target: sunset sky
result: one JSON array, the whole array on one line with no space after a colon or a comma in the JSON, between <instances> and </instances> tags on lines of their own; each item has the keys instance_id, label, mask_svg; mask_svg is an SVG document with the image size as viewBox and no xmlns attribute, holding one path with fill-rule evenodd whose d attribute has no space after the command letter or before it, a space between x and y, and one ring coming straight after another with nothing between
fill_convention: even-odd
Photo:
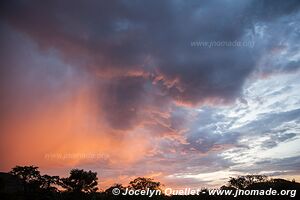
<instances>
[{"instance_id":1,"label":"sunset sky","mask_svg":"<svg viewBox=\"0 0 300 200\"><path fill-rule=\"evenodd\" d=\"M142 1L132 0L86 0L45 1L25 0L9 0L0 2L0 171L8 171L16 165L38 165L42 173L65 177L72 168L80 168L97 172L102 190L114 183L126 183L138 176L152 177L168 186L176 188L204 186L213 187L223 185L230 176L256 173L285 178L300 180L300 4L298 0L276 1L267 0L223 1L209 0L205 1L161 0ZM224 45L230 42L242 43L243 45ZM202 42L207 42L216 46L205 46ZM202 45L193 45L198 41Z\"/></svg>"}]
</instances>

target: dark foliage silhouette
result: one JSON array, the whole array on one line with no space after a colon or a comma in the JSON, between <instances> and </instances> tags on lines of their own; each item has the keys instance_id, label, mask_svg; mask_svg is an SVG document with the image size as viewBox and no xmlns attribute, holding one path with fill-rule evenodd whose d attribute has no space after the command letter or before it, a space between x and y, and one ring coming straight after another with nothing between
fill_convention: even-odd
<instances>
[{"instance_id":1,"label":"dark foliage silhouette","mask_svg":"<svg viewBox=\"0 0 300 200\"><path fill-rule=\"evenodd\" d=\"M39 200L78 200L84 199L91 200L114 199L149 199L149 196L123 196L121 195L115 196L112 191L116 188L122 193L124 193L126 189L137 190L161 190L162 184L151 178L139 177L131 181L128 186L124 186L121 184L115 184L103 191L98 191L98 180L96 172L88 171L81 169L71 169L69 177L61 178L58 176L42 175L36 166L16 166L8 173L0 173L0 181L1 185L0 190L0 199ZM219 189L224 190L238 191L255 190L266 191L272 189L280 192L283 190L290 190L290 196L239 196L235 198L231 196L213 195L208 195L209 189L205 189L206 192L199 195L181 196L176 195L170 196L162 195L150 197L153 199L169 200L186 199L203 199L207 200L214 199L248 199L261 199L297 199L297 194L295 193L300 191L300 183L283 179L272 179L263 175L243 175L245 176L231 177L229 179L227 185L224 185ZM8 190L12 182L17 186L13 188L18 188L20 184L24 190Z\"/></svg>"},{"instance_id":2,"label":"dark foliage silhouette","mask_svg":"<svg viewBox=\"0 0 300 200\"><path fill-rule=\"evenodd\" d=\"M55 192L59 190L54 186L57 185L58 185L60 180L59 176L54 176L44 175L40 177L40 182L41 188L49 191L53 191Z\"/></svg>"},{"instance_id":3,"label":"dark foliage silhouette","mask_svg":"<svg viewBox=\"0 0 300 200\"><path fill-rule=\"evenodd\" d=\"M40 171L39 173L38 167L34 166L15 166L10 172L11 174L19 177L19 179L26 183L30 183L35 181L39 179L40 175Z\"/></svg>"},{"instance_id":4,"label":"dark foliage silhouette","mask_svg":"<svg viewBox=\"0 0 300 200\"><path fill-rule=\"evenodd\" d=\"M230 187L232 187L238 189L244 189L251 185L255 183L265 182L269 181L268 180L267 176L263 175L247 175L245 176L238 176L237 178L231 177L230 178L229 182L228 180L229 186Z\"/></svg>"},{"instance_id":5,"label":"dark foliage silhouette","mask_svg":"<svg viewBox=\"0 0 300 200\"><path fill-rule=\"evenodd\" d=\"M60 185L68 191L70 192L74 192L78 193L83 192L91 193L92 192L96 192L98 189L97 185L98 185L97 179L98 180L96 172L80 170L81 169L72 169L68 178L63 178L61 179L61 183Z\"/></svg>"},{"instance_id":6,"label":"dark foliage silhouette","mask_svg":"<svg viewBox=\"0 0 300 200\"><path fill-rule=\"evenodd\" d=\"M137 190L147 190L145 189L154 190L160 190L161 183L160 182L156 182L152 179L150 178L139 177L135 179L129 183L129 188Z\"/></svg>"},{"instance_id":7,"label":"dark foliage silhouette","mask_svg":"<svg viewBox=\"0 0 300 200\"><path fill-rule=\"evenodd\" d=\"M9 173L19 178L23 186L25 193L37 191L40 186L41 181L40 180L41 177L40 172L36 166L15 166Z\"/></svg>"}]
</instances>

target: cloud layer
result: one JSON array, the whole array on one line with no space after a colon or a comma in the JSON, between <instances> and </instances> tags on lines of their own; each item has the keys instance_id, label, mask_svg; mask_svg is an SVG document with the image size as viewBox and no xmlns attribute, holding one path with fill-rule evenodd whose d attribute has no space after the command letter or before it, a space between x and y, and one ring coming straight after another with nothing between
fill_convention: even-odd
<instances>
[{"instance_id":1,"label":"cloud layer","mask_svg":"<svg viewBox=\"0 0 300 200\"><path fill-rule=\"evenodd\" d=\"M1 129L3 169L29 160L49 169L61 165L43 160L43 155L52 151L61 152L101 152L109 157L98 166L97 162L82 160L70 162L69 166L80 166L104 169L104 178L117 178L121 181L137 175L155 175L168 181L178 178L184 179L191 185L207 178L199 175L223 170L231 174L248 168L251 173L250 161L260 170L261 159L249 155L268 149L273 156L272 149L280 148L285 143L299 141L299 96L296 91L299 84L299 53L300 18L298 1L204 1L195 2L177 1L51 1L47 2L14 0L2 4L0 17L1 45L0 49L1 67ZM192 46L192 42L248 42L254 46ZM299 150L294 146L288 152L299 156ZM36 147L35 151L20 152L32 145ZM277 170L287 170L279 164ZM6 151L15 152L8 157ZM282 162L277 157L274 163ZM184 176L189 173L196 177ZM245 160L233 158L239 156ZM125 170L129 165L132 170Z\"/></svg>"}]
</instances>

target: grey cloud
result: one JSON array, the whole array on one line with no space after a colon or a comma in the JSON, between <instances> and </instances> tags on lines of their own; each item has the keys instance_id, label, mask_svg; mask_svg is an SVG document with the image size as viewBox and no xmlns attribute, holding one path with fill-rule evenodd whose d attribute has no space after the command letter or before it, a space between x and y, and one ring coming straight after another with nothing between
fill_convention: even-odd
<instances>
[{"instance_id":1,"label":"grey cloud","mask_svg":"<svg viewBox=\"0 0 300 200\"><path fill-rule=\"evenodd\" d=\"M285 141L296 139L297 133L294 133L290 130L281 126L288 122L299 120L300 113L300 109L277 113L264 113L256 120L254 120L238 128L231 129L231 127L235 122L236 118L230 118L219 113L219 109L208 108L204 108L199 114L196 121L191 125L191 129L187 133L187 140L188 144L184 145L186 149L192 148L200 152L205 153L214 150L222 150L233 147L240 148L248 148L244 144L240 144L240 139L255 136L269 136L269 139L263 142L262 147L265 148L272 148Z\"/></svg>"},{"instance_id":2,"label":"grey cloud","mask_svg":"<svg viewBox=\"0 0 300 200\"><path fill-rule=\"evenodd\" d=\"M291 73L299 70L299 60L296 55L297 55L299 51L299 47L298 42L300 38L299 24L300 14L299 12L295 12L291 14L277 19L271 22L262 22L256 24L256 29L260 30L261 34L261 43L262 57L258 65L258 69L262 74L267 75L274 73Z\"/></svg>"},{"instance_id":3,"label":"grey cloud","mask_svg":"<svg viewBox=\"0 0 300 200\"><path fill-rule=\"evenodd\" d=\"M255 1L239 2L202 1L198 2L174 1L115 1L111 2L93 1L89 2L77 1L52 1L48 2L28 1L11 1L4 4L1 19L28 35L43 48L54 48L60 51L65 60L76 65L83 65L85 69L95 71L99 74L110 73L117 73L122 77L125 72L138 70L151 76L141 76L151 81L151 77L163 77L160 84L150 84L146 81L142 81L138 84L148 84L148 88L157 87L162 91L162 95L166 95L179 102L195 104L211 100L220 103L226 103L230 102L240 95L240 91L246 78L254 71L256 63L260 56L261 50L259 45L252 48L194 48L190 46L191 41L219 41L252 40L248 35L256 22L266 22L262 14L267 13L269 23L278 18L296 12L297 8L296 3L276 2L270 10L268 0L261 4ZM116 98L114 103L119 104L118 108L125 112L127 116L133 115L130 119L135 118L135 112L131 112L127 104L120 101L129 96L122 98ZM132 94L148 93L153 91L142 87L134 87ZM134 82L135 77L131 80L117 77L110 80L126 85L125 81ZM131 100L135 102L144 100L133 94ZM178 80L172 85L166 86L171 80ZM120 125L114 128L127 128L131 126ZM108 113L118 111L115 109L111 109ZM106 117L111 120L110 114ZM114 127L114 121L110 123Z\"/></svg>"},{"instance_id":4,"label":"grey cloud","mask_svg":"<svg viewBox=\"0 0 300 200\"><path fill-rule=\"evenodd\" d=\"M294 120L298 120L300 116L300 109L296 109L294 110L277 113L267 113L261 114L261 115L260 119L255 120L236 130L242 133L263 134L267 132L269 132L273 129L280 126L281 125L286 122L289 122Z\"/></svg>"},{"instance_id":5,"label":"grey cloud","mask_svg":"<svg viewBox=\"0 0 300 200\"><path fill-rule=\"evenodd\" d=\"M231 119L226 116L218 113L219 109L209 108L203 108L197 117L198 119L192 124L191 128L187 134L187 141L189 144L185 148L193 148L203 153L208 152L213 149L217 150L221 150L228 147L238 145L238 140L239 136L238 132L230 131L229 130L231 123L230 121L234 121L234 119Z\"/></svg>"},{"instance_id":6,"label":"grey cloud","mask_svg":"<svg viewBox=\"0 0 300 200\"><path fill-rule=\"evenodd\" d=\"M102 105L108 122L113 127L117 129L127 129L137 124L141 118L139 111L140 109L141 103L145 97L145 93L144 84L145 80L138 77L139 78L122 78L109 83L110 84L106 87L107 91L105 93Z\"/></svg>"},{"instance_id":7,"label":"grey cloud","mask_svg":"<svg viewBox=\"0 0 300 200\"><path fill-rule=\"evenodd\" d=\"M253 9L251 13L254 17L260 19L258 20L266 21L270 21L275 19L284 15L291 14L296 12L299 11L300 6L299 1L295 0L287 1L283 3L282 1L278 0L265 0L261 1L259 0L255 0L252 5Z\"/></svg>"},{"instance_id":8,"label":"grey cloud","mask_svg":"<svg viewBox=\"0 0 300 200\"><path fill-rule=\"evenodd\" d=\"M278 159L266 160L259 162L254 163L263 170L263 169L274 170L282 170L294 172L299 172L300 160L300 156L291 156L293 157L289 157Z\"/></svg>"},{"instance_id":9,"label":"grey cloud","mask_svg":"<svg viewBox=\"0 0 300 200\"><path fill-rule=\"evenodd\" d=\"M298 135L294 133L275 133L271 134L271 136L269 140L263 142L262 147L268 148L272 148L276 146L280 143L285 141L290 140L296 136Z\"/></svg>"},{"instance_id":10,"label":"grey cloud","mask_svg":"<svg viewBox=\"0 0 300 200\"><path fill-rule=\"evenodd\" d=\"M242 149L248 147L238 143L242 137L267 135L271 138L262 144L262 148L272 148L279 144L296 138L296 132L275 129L287 122L299 121L300 109L277 113L264 113L257 119L239 128L230 129L237 118L230 118L224 114L220 114L220 109L202 107L203 111L197 116L188 116L192 111L178 106L173 102L194 105L209 102L213 104L227 104L238 98L247 108L247 102L241 94L244 83L253 72L260 71L264 74L294 72L299 69L299 61L296 56L299 51L299 1L217 1L213 0L203 1L128 1L124 0L116 1L24 1L12 0L2 4L0 16L1 41L5 41L0 48L1 64L1 89L7 94L16 80L22 80L12 74L20 69L24 77L33 73L42 74L41 80L30 79L30 84L22 86L22 91L31 91L32 96L27 100L23 97L20 106L24 106L24 100L32 103L44 95L51 100L56 100L57 89L63 88L65 78L69 76L69 66L72 66L72 88L76 88L81 82L89 81L82 75L87 73L99 88L99 106L107 122L113 129L126 130L132 129L144 121L150 121L144 128L152 134L145 134L157 147L155 153L146 156L138 163L134 163L126 170L120 166L112 166L107 163L102 163L105 177L117 176L121 173L130 176L142 175L153 172L161 172L165 175L180 174L197 174L229 169L236 163L217 154L228 148L237 147L236 153L244 157ZM243 169L247 172L257 172L267 169L278 171L286 170L299 171L299 157L293 157L254 163L253 168ZM53 50L63 62L56 63L49 60L40 67L35 63L27 62L28 56L19 56L18 48L24 53L33 47L26 48L27 44L38 45L37 51L43 56ZM255 41L254 47L191 47L191 41L215 42L236 41ZM29 41L14 41L4 31L11 29ZM10 98L2 98L1 109L10 112L11 106ZM182 137L183 142L168 138L172 133ZM192 179L183 179L188 184L199 184ZM39 85L38 92L32 92L32 85ZM13 61L17 58L21 60L18 67ZM164 137L158 142L154 136ZM282 93L288 87L276 92ZM185 126L191 129L184 130ZM177 133L187 134L182 136Z\"/></svg>"}]
</instances>

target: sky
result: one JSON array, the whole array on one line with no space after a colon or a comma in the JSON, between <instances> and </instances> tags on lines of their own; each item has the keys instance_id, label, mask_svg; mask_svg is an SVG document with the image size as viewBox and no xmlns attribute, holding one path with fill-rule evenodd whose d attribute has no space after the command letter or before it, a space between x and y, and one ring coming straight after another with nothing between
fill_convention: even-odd
<instances>
[{"instance_id":1,"label":"sky","mask_svg":"<svg viewBox=\"0 0 300 200\"><path fill-rule=\"evenodd\" d=\"M0 171L8 171L16 165L37 165L44 174L67 176L71 168L80 168L97 172L101 189L116 183L126 184L138 176L152 177L167 186L175 188L207 186L214 187L225 184L230 176L249 174L263 174L275 177L300 180L300 2L296 0L283 1L259 0L234 1L230 0L185 1L181 0L151 1L124 0L108 1L85 0L59 1L11 0L1 2L0 13Z\"/></svg>"}]
</instances>

